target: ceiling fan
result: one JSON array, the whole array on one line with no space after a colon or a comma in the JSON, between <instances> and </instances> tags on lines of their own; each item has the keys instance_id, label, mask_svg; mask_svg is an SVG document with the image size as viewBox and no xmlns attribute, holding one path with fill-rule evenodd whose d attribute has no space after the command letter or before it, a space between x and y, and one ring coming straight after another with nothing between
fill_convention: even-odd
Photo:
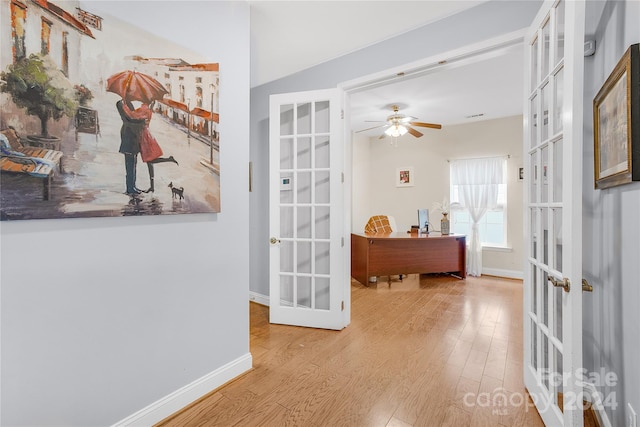
<instances>
[{"instance_id":1,"label":"ceiling fan","mask_svg":"<svg viewBox=\"0 0 640 427\"><path fill-rule=\"evenodd\" d=\"M379 138L380 139L390 136L396 138L405 134L408 133L418 138L424 135L410 126L414 126L438 129L443 127L439 124L427 123L415 121L416 117L408 116L399 113L399 106L394 104L390 106L394 113L387 117L383 124L358 131L357 133L379 128L386 128Z\"/></svg>"}]
</instances>

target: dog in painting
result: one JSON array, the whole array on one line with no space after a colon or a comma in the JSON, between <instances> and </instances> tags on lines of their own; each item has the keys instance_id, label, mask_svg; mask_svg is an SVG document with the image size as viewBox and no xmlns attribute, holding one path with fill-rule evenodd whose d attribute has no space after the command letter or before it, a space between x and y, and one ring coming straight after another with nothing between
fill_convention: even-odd
<instances>
[{"instance_id":1,"label":"dog in painting","mask_svg":"<svg viewBox=\"0 0 640 427\"><path fill-rule=\"evenodd\" d=\"M175 187L171 181L167 187L171 188L172 194L172 198L177 198L180 200L184 199L184 188L182 187Z\"/></svg>"}]
</instances>

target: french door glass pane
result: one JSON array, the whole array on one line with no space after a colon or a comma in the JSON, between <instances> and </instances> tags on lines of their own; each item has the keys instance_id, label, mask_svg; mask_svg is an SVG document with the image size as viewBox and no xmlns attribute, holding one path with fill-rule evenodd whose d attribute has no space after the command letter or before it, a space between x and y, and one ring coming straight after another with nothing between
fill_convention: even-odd
<instances>
[{"instance_id":1,"label":"french door glass pane","mask_svg":"<svg viewBox=\"0 0 640 427\"><path fill-rule=\"evenodd\" d=\"M550 347L549 343L549 339L543 332L541 336L542 340L542 354L543 356L541 361L542 379L542 383L544 387L548 390L550 389L549 375L550 371L549 360L549 351Z\"/></svg>"},{"instance_id":2,"label":"french door glass pane","mask_svg":"<svg viewBox=\"0 0 640 427\"><path fill-rule=\"evenodd\" d=\"M323 277L316 277L315 282L315 309L330 310L330 279Z\"/></svg>"},{"instance_id":3,"label":"french door glass pane","mask_svg":"<svg viewBox=\"0 0 640 427\"><path fill-rule=\"evenodd\" d=\"M312 231L311 230L311 206L299 206L297 209L297 229L296 238L311 238Z\"/></svg>"},{"instance_id":4,"label":"french door glass pane","mask_svg":"<svg viewBox=\"0 0 640 427\"><path fill-rule=\"evenodd\" d=\"M307 134L311 133L311 104L309 103L297 104L297 134Z\"/></svg>"},{"instance_id":5,"label":"french door glass pane","mask_svg":"<svg viewBox=\"0 0 640 427\"><path fill-rule=\"evenodd\" d=\"M554 77L554 87L553 116L553 129L552 131L554 135L562 131L563 127L563 108L564 78L564 68L561 68Z\"/></svg>"},{"instance_id":6,"label":"french door glass pane","mask_svg":"<svg viewBox=\"0 0 640 427\"><path fill-rule=\"evenodd\" d=\"M542 261L545 265L549 265L549 233L548 212L548 208L541 208L542 239L543 237Z\"/></svg>"},{"instance_id":7,"label":"french door glass pane","mask_svg":"<svg viewBox=\"0 0 640 427\"><path fill-rule=\"evenodd\" d=\"M315 245L315 274L329 274L330 260L330 251L329 253L330 246L330 242L317 242Z\"/></svg>"},{"instance_id":8,"label":"french door glass pane","mask_svg":"<svg viewBox=\"0 0 640 427\"><path fill-rule=\"evenodd\" d=\"M553 350L554 374L554 383L555 389L553 394L554 398L554 402L562 411L564 405L559 405L559 399L564 396L563 381L563 355L554 345Z\"/></svg>"},{"instance_id":9,"label":"french door glass pane","mask_svg":"<svg viewBox=\"0 0 640 427\"><path fill-rule=\"evenodd\" d=\"M315 168L329 168L330 154L329 146L330 141L328 136L320 136L315 138Z\"/></svg>"},{"instance_id":10,"label":"french door glass pane","mask_svg":"<svg viewBox=\"0 0 640 427\"><path fill-rule=\"evenodd\" d=\"M280 136L293 135L294 131L294 107L291 103L286 105L281 105L280 110Z\"/></svg>"},{"instance_id":11,"label":"french door glass pane","mask_svg":"<svg viewBox=\"0 0 640 427\"><path fill-rule=\"evenodd\" d=\"M293 273L293 241L280 241L280 271L283 272Z\"/></svg>"},{"instance_id":12,"label":"french door glass pane","mask_svg":"<svg viewBox=\"0 0 640 427\"><path fill-rule=\"evenodd\" d=\"M329 228L330 224L329 217L329 206L316 206L315 211L315 239L330 239Z\"/></svg>"},{"instance_id":13,"label":"french door glass pane","mask_svg":"<svg viewBox=\"0 0 640 427\"><path fill-rule=\"evenodd\" d=\"M312 308L312 302L311 298L312 296L311 277L307 276L297 276L297 294L296 301L298 307L307 308Z\"/></svg>"},{"instance_id":14,"label":"french door glass pane","mask_svg":"<svg viewBox=\"0 0 640 427\"><path fill-rule=\"evenodd\" d=\"M293 169L293 158L294 160L293 151L293 138L281 138L280 149L280 169Z\"/></svg>"},{"instance_id":15,"label":"french door glass pane","mask_svg":"<svg viewBox=\"0 0 640 427\"><path fill-rule=\"evenodd\" d=\"M330 175L329 171L317 171L315 175L316 179L315 184L315 203L325 204L329 203L330 191Z\"/></svg>"},{"instance_id":16,"label":"french door glass pane","mask_svg":"<svg viewBox=\"0 0 640 427\"><path fill-rule=\"evenodd\" d=\"M294 277L289 275L280 275L280 301L281 305L292 306L294 297L293 290L294 289L293 282Z\"/></svg>"},{"instance_id":17,"label":"french door glass pane","mask_svg":"<svg viewBox=\"0 0 640 427\"><path fill-rule=\"evenodd\" d=\"M531 208L531 234L532 236L530 250L530 256L535 259L537 255L537 243L539 239L540 234L538 228L538 208Z\"/></svg>"},{"instance_id":18,"label":"french door glass pane","mask_svg":"<svg viewBox=\"0 0 640 427\"><path fill-rule=\"evenodd\" d=\"M302 241L298 241L296 245L297 247L297 273L306 273L310 274L312 271L311 242Z\"/></svg>"},{"instance_id":19,"label":"french door glass pane","mask_svg":"<svg viewBox=\"0 0 640 427\"><path fill-rule=\"evenodd\" d=\"M531 366L537 371L539 370L538 359L538 347L539 329L536 324L535 320L530 320L531 329L530 327L531 333L531 362L532 360Z\"/></svg>"},{"instance_id":20,"label":"french door glass pane","mask_svg":"<svg viewBox=\"0 0 640 427\"><path fill-rule=\"evenodd\" d=\"M555 19L556 35L555 39L556 45L556 51L554 60L554 64L558 64L564 57L565 24L565 1L560 1L556 8L556 21Z\"/></svg>"},{"instance_id":21,"label":"french door glass pane","mask_svg":"<svg viewBox=\"0 0 640 427\"><path fill-rule=\"evenodd\" d=\"M555 287L553 293L553 301L555 317L554 321L553 336L561 342L563 341L562 334L562 323L563 309L562 300L564 292L563 288L559 287Z\"/></svg>"},{"instance_id":22,"label":"french door glass pane","mask_svg":"<svg viewBox=\"0 0 640 427\"><path fill-rule=\"evenodd\" d=\"M531 283L531 305L530 309L534 314L538 314L538 294L537 296L538 288L538 267L532 264L531 265L532 272Z\"/></svg>"},{"instance_id":23,"label":"french door glass pane","mask_svg":"<svg viewBox=\"0 0 640 427\"><path fill-rule=\"evenodd\" d=\"M311 203L311 172L298 172L297 175L296 189L297 191L297 204L306 203Z\"/></svg>"},{"instance_id":24,"label":"french door glass pane","mask_svg":"<svg viewBox=\"0 0 640 427\"><path fill-rule=\"evenodd\" d=\"M537 189L539 181L538 164L538 152L536 151L530 154L530 170L529 174L530 180L530 199L531 203L535 203L539 202L538 198Z\"/></svg>"},{"instance_id":25,"label":"french door glass pane","mask_svg":"<svg viewBox=\"0 0 640 427\"><path fill-rule=\"evenodd\" d=\"M320 101L315 103L315 115L316 119L315 124L315 133L328 133L330 130L330 116L329 101Z\"/></svg>"},{"instance_id":26,"label":"french door glass pane","mask_svg":"<svg viewBox=\"0 0 640 427\"><path fill-rule=\"evenodd\" d=\"M280 234L279 234L281 238L293 238L293 213L294 211L292 206L281 206L280 209Z\"/></svg>"},{"instance_id":27,"label":"french door glass pane","mask_svg":"<svg viewBox=\"0 0 640 427\"><path fill-rule=\"evenodd\" d=\"M299 137L297 140L297 169L307 169L311 168L311 137Z\"/></svg>"},{"instance_id":28,"label":"french door glass pane","mask_svg":"<svg viewBox=\"0 0 640 427\"><path fill-rule=\"evenodd\" d=\"M563 265L562 266L563 254L562 229L562 208L554 208L553 211L554 238L553 238L555 254L554 259L554 268L558 271L562 271Z\"/></svg>"},{"instance_id":29,"label":"french door glass pane","mask_svg":"<svg viewBox=\"0 0 640 427\"><path fill-rule=\"evenodd\" d=\"M538 112L538 97L534 95L530 101L530 134L531 138L530 143L530 147L532 148L538 145L538 131L539 127L537 110Z\"/></svg>"},{"instance_id":30,"label":"french door glass pane","mask_svg":"<svg viewBox=\"0 0 640 427\"><path fill-rule=\"evenodd\" d=\"M542 89L541 101L542 103L542 116L540 121L541 123L541 140L542 142L546 141L549 137L549 98L551 94L550 91L550 86L547 82Z\"/></svg>"},{"instance_id":31,"label":"french door glass pane","mask_svg":"<svg viewBox=\"0 0 640 427\"><path fill-rule=\"evenodd\" d=\"M545 78L549 72L550 52L550 23L548 19L544 25L542 29L542 36L543 40L542 51L542 64L541 81Z\"/></svg>"},{"instance_id":32,"label":"french door glass pane","mask_svg":"<svg viewBox=\"0 0 640 427\"><path fill-rule=\"evenodd\" d=\"M549 149L548 145L543 147L541 151L542 157L542 183L541 202L546 203L549 199L548 200L549 184L548 186L549 178Z\"/></svg>"},{"instance_id":33,"label":"french door glass pane","mask_svg":"<svg viewBox=\"0 0 640 427\"><path fill-rule=\"evenodd\" d=\"M531 91L535 90L538 85L539 80L538 75L538 57L539 41L537 37L531 46L530 52L531 58L530 56L531 63L530 67L531 75L530 87Z\"/></svg>"},{"instance_id":34,"label":"french door glass pane","mask_svg":"<svg viewBox=\"0 0 640 427\"><path fill-rule=\"evenodd\" d=\"M549 298L549 291L550 283L548 280L548 276L547 272L543 271L543 274L541 286L541 311L541 315L540 319L543 325L548 326L549 324L549 308L548 304Z\"/></svg>"},{"instance_id":35,"label":"french door glass pane","mask_svg":"<svg viewBox=\"0 0 640 427\"><path fill-rule=\"evenodd\" d=\"M553 152L554 160L553 175L552 202L562 202L563 198L563 179L562 174L563 166L563 139L559 139L553 143Z\"/></svg>"}]
</instances>

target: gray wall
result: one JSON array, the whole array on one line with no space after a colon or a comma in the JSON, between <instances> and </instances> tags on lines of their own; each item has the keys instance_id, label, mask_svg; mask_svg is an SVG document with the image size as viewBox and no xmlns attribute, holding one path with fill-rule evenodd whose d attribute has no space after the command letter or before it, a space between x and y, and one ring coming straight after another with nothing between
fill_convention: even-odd
<instances>
[{"instance_id":1,"label":"gray wall","mask_svg":"<svg viewBox=\"0 0 640 427\"><path fill-rule=\"evenodd\" d=\"M583 249L584 275L594 287L594 294L584 294L583 320L584 334L583 342L584 366L588 371L598 372L602 369L617 374L618 380L615 386L598 388L605 398L612 392L618 404L618 409L607 408L608 417L614 426L627 426L625 413L628 401L640 414L640 369L638 354L640 347L640 255L640 222L638 218L640 210L640 183L633 183L604 190L594 190L593 108L592 101L606 79L630 44L640 43L640 2L634 1L588 2L587 32L596 35L596 55L585 58L584 124Z\"/></svg>"},{"instance_id":2,"label":"gray wall","mask_svg":"<svg viewBox=\"0 0 640 427\"><path fill-rule=\"evenodd\" d=\"M250 260L251 275L250 290L262 295L269 295L268 234L269 230L268 205L268 115L269 95L273 94L336 87L340 83L432 56L527 27L533 19L540 5L540 1L489 1L476 7L393 38L319 65L282 79L256 87L251 89L251 133L250 152L254 173L254 187L250 197L251 212L250 217L251 243ZM357 31L358 22L354 22L354 31Z\"/></svg>"},{"instance_id":3,"label":"gray wall","mask_svg":"<svg viewBox=\"0 0 640 427\"><path fill-rule=\"evenodd\" d=\"M245 123L249 113L249 8L245 2L104 2L118 14L129 17L220 63L221 89L220 105L223 140L221 146L221 213L168 216L17 221L1 223L1 390L2 426L33 425L97 426L113 424L161 398L249 353L248 296L249 206L248 189L249 130Z\"/></svg>"}]
</instances>

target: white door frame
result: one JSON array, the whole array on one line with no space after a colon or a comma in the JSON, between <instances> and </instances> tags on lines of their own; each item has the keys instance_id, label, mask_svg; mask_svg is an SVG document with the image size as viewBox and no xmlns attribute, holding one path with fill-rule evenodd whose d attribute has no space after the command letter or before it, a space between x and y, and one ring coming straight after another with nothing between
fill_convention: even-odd
<instances>
[{"instance_id":1,"label":"white door frame","mask_svg":"<svg viewBox=\"0 0 640 427\"><path fill-rule=\"evenodd\" d=\"M344 95L344 133L345 166L344 199L346 240L345 245L344 275L346 283L350 283L351 275L351 255L350 236L352 229L352 133L350 129L350 94L397 82L402 78L411 78L445 71L479 61L489 56L495 56L496 52L522 44L528 28L519 30L508 33L460 48L430 56L423 59L364 76L338 84L338 88L342 88ZM346 291L345 296L345 326L350 322L351 304L351 291ZM403 77L398 77L401 72Z\"/></svg>"},{"instance_id":2,"label":"white door frame","mask_svg":"<svg viewBox=\"0 0 640 427\"><path fill-rule=\"evenodd\" d=\"M339 83L337 87L343 90L344 96L343 102L344 114L344 159L345 163L344 190L344 227L345 233L344 270L343 275L347 288L344 293L345 308L343 314L343 325L349 325L351 317L351 294L350 290L351 270L351 256L350 235L352 231L352 178L351 173L353 161L352 156L352 133L350 129L350 94L396 82L401 78L410 78L445 71L472 63L493 55L503 49L507 49L523 43L527 28L508 33L460 48L440 53L412 62L350 80ZM398 73L403 73L403 77L399 77Z\"/></svg>"}]
</instances>

